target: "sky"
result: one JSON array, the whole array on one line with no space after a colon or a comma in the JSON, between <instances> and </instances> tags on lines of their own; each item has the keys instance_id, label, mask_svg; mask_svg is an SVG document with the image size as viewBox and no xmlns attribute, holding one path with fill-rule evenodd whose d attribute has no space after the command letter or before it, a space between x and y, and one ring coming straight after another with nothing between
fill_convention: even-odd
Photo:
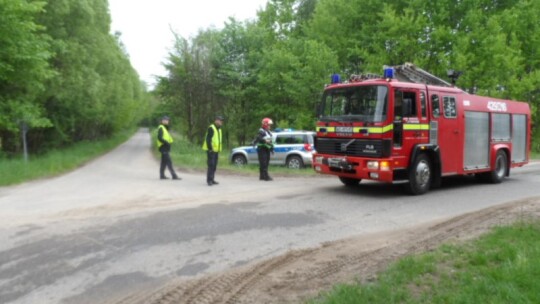
<instances>
[{"instance_id":1,"label":"sky","mask_svg":"<svg viewBox=\"0 0 540 304\"><path fill-rule=\"evenodd\" d=\"M156 75L162 76L167 75L162 65L167 59L169 50L172 48L174 40L171 30L185 38L195 37L200 29L214 28L221 29L229 17L235 17L238 21L254 20L258 10L263 9L268 0L136 0L109 0L109 8L112 20L111 33L120 32L122 42L125 46L130 58L132 66L137 70L141 79L153 87Z\"/></svg>"}]
</instances>

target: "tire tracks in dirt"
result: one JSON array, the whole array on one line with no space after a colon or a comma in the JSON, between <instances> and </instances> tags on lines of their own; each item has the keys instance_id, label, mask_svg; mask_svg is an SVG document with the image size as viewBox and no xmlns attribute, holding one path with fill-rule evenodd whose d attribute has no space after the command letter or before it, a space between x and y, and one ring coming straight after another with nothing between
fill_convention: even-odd
<instances>
[{"instance_id":1,"label":"tire tracks in dirt","mask_svg":"<svg viewBox=\"0 0 540 304\"><path fill-rule=\"evenodd\" d=\"M326 243L316 248L291 251L283 255L253 264L246 265L221 273L208 275L194 280L174 280L159 290L141 291L115 303L120 304L134 303L157 304L225 304L248 303L296 303L316 296L322 291L328 290L336 283L366 282L376 279L378 273L383 270L392 262L407 255L433 250L441 244L447 242L460 242L477 237L495 226L507 225L517 221L527 221L540 218L540 196L528 199L516 201L446 219L396 231L383 232Z\"/></svg>"}]
</instances>

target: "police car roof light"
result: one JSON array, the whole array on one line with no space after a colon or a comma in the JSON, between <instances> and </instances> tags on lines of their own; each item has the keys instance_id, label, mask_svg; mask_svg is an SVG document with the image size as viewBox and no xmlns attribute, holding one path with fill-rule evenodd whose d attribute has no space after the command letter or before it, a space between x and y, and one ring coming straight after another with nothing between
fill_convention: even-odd
<instances>
[{"instance_id":1,"label":"police car roof light","mask_svg":"<svg viewBox=\"0 0 540 304\"><path fill-rule=\"evenodd\" d=\"M291 132L296 131L295 129L291 128L287 128L283 129L281 128L277 128L273 131L276 133L283 132Z\"/></svg>"}]
</instances>

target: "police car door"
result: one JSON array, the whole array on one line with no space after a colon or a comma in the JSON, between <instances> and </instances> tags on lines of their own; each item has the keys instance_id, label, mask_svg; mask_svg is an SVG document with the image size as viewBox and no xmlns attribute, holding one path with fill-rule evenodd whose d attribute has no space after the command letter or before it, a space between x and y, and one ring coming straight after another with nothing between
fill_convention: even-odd
<instances>
[{"instance_id":1,"label":"police car door","mask_svg":"<svg viewBox=\"0 0 540 304\"><path fill-rule=\"evenodd\" d=\"M284 164L285 160L285 156L287 152L287 148L285 144L288 137L287 134L280 134L278 133L275 138L274 147L274 154L271 156L270 161L271 164Z\"/></svg>"}]
</instances>

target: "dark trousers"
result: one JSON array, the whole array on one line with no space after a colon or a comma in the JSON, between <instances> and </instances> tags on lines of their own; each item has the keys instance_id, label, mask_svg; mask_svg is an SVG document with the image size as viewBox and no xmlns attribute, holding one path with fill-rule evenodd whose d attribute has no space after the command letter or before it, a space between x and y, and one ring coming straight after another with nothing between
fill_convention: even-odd
<instances>
[{"instance_id":1,"label":"dark trousers","mask_svg":"<svg viewBox=\"0 0 540 304\"><path fill-rule=\"evenodd\" d=\"M207 151L207 163L208 167L207 174L207 182L212 182L214 181L215 173L217 168L218 162L218 157L219 153L211 151Z\"/></svg>"},{"instance_id":2,"label":"dark trousers","mask_svg":"<svg viewBox=\"0 0 540 304\"><path fill-rule=\"evenodd\" d=\"M167 167L172 177L175 178L177 177L173 167L172 162L170 155L168 151L161 151L161 155L160 174L160 178L165 178L165 170Z\"/></svg>"},{"instance_id":3,"label":"dark trousers","mask_svg":"<svg viewBox=\"0 0 540 304\"><path fill-rule=\"evenodd\" d=\"M258 157L260 173L260 178L261 180L265 180L269 178L268 169L270 158L270 149L265 148L263 147L259 147L257 153L258 153Z\"/></svg>"}]
</instances>

